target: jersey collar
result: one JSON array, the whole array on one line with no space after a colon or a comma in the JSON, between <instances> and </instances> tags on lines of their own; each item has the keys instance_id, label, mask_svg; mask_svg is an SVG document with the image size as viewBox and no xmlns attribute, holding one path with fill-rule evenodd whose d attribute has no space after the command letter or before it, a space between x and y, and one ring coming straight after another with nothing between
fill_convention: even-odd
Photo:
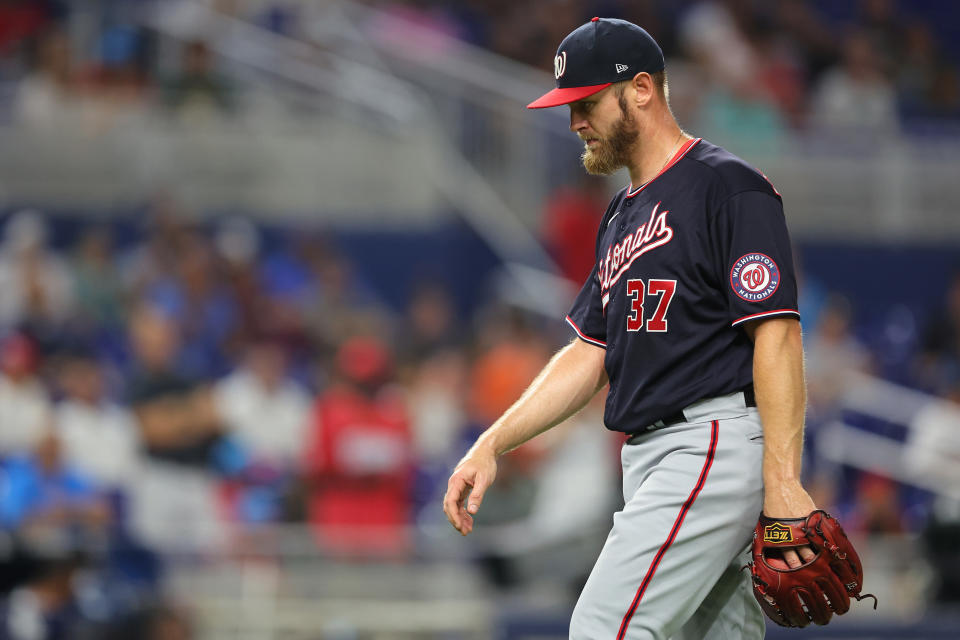
<instances>
[{"instance_id":1,"label":"jersey collar","mask_svg":"<svg viewBox=\"0 0 960 640\"><path fill-rule=\"evenodd\" d=\"M682 146L673 157L656 176L647 182L635 188L635 190L631 182L628 188L625 198L632 198L638 194L650 184L662 175L678 162L698 143L703 139L701 138L696 138L689 141Z\"/></svg>"}]
</instances>

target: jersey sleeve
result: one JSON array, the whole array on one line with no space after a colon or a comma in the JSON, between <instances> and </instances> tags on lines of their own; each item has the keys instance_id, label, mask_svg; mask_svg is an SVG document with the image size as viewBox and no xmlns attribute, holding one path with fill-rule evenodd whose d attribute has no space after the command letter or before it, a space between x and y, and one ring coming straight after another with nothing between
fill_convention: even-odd
<instances>
[{"instance_id":1,"label":"jersey sleeve","mask_svg":"<svg viewBox=\"0 0 960 640\"><path fill-rule=\"evenodd\" d=\"M565 319L580 339L599 347L606 348L606 323L603 311L596 263L589 276L577 296L569 313Z\"/></svg>"},{"instance_id":2,"label":"jersey sleeve","mask_svg":"<svg viewBox=\"0 0 960 640\"><path fill-rule=\"evenodd\" d=\"M762 191L745 191L732 196L723 203L717 213L717 230L719 275L726 298L731 325L736 326L748 321L767 317L788 316L799 318L796 280L792 252L781 201L776 195Z\"/></svg>"}]
</instances>

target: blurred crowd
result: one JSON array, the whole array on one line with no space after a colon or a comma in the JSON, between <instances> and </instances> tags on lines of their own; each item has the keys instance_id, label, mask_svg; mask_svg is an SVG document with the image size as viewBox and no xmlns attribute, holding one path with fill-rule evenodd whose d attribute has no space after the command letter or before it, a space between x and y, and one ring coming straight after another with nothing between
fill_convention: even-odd
<instances>
[{"instance_id":1,"label":"blurred crowd","mask_svg":"<svg viewBox=\"0 0 960 640\"><path fill-rule=\"evenodd\" d=\"M960 112L960 50L954 33L940 21L957 21L958 8L949 3L912 3L893 0L848 0L843 2L806 0L686 0L671 2L611 0L563 0L555 2L488 0L453 2L442 0L413 0L409 2L368 2L394 12L400 19L413 21L549 72L557 44L575 26L595 15L626 18L646 28L664 48L671 87L671 102L681 124L712 133L713 137L752 141L758 146L770 145L786 131L794 129L829 133L892 135L898 132L955 131Z\"/></svg>"},{"instance_id":2,"label":"blurred crowd","mask_svg":"<svg viewBox=\"0 0 960 640\"><path fill-rule=\"evenodd\" d=\"M0 615L42 620L51 630L66 620L86 619L95 637L106 637L97 619L176 627L177 616L158 597L165 557L248 552L281 525L305 527L317 554L338 558L399 559L423 553L443 523L439 503L449 471L472 440L514 401L568 334L560 324L488 299L463 316L441 276L420 279L404 308L390 308L380 294L386 284L365 282L331 238L302 230L261 228L239 217L200 224L170 196L157 196L133 228L50 219L37 210L16 211L3 219L0 254L0 533L7 542L2 560L12 591ZM960 410L960 273L897 362L883 359L892 342L867 343L859 336L849 301L804 280L802 305L809 375L807 481L819 504L842 514L847 528L865 536L923 529L931 496L879 475L861 473L820 455L816 444L822 428L841 416L843 389L850 374L900 372L900 381L939 395ZM493 531L503 524L511 534L490 545L480 542L478 560L496 587L517 584L516 558L542 545L589 531L615 508L618 439L601 427L602 396L574 421L506 457L478 520ZM923 416L931 430L956 429L955 412ZM53 227L69 242L53 243Z\"/></svg>"},{"instance_id":3,"label":"blurred crowd","mask_svg":"<svg viewBox=\"0 0 960 640\"><path fill-rule=\"evenodd\" d=\"M646 27L662 45L668 58L672 105L682 125L707 133L720 144L736 140L744 150L776 150L779 139L794 130L834 137L957 134L960 117L960 47L952 29L960 12L952 3L914 3L891 0L775 0L682 0L678 1L560 0L549 2L498 0L365 0L383 13L363 26L371 36L401 33L411 23L470 43L549 72L557 44L571 28L595 15L624 17ZM175 56L161 47L157 36L133 17L156 2L124 0L79 5L59 0L8 0L0 4L0 82L8 86L10 118L35 127L65 122L92 130L138 119L149 109L192 120L242 111L243 101L201 35L181 45ZM315 14L306 3L278 0L207 0L205 4L288 36L310 41ZM79 22L84 28L65 28Z\"/></svg>"},{"instance_id":4,"label":"blurred crowd","mask_svg":"<svg viewBox=\"0 0 960 640\"><path fill-rule=\"evenodd\" d=\"M316 553L347 558L403 558L418 551L417 527L435 525L442 516L438 506L447 474L471 440L515 400L565 336L561 327L491 301L469 318L459 316L443 277L421 279L404 309L390 309L327 238L300 230L264 230L239 217L200 225L169 196L158 196L133 230L113 225L68 224L64 246L54 246L50 220L37 210L16 211L3 220L0 250L0 528L19 552L5 560L33 567L38 573L12 593L37 593L54 574L61 583L60 596L36 605L59 611L65 605L64 575L95 569L110 606L123 608L148 602L161 582L163 556L242 550L267 525L300 524L312 531ZM557 446L562 437L514 455L503 469L504 486L526 487L491 501L486 513L491 522L520 520L534 511L533 478L544 466L544 450ZM599 427L596 409L588 414L595 465L612 468L613 443ZM590 473L589 454L580 472ZM601 486L601 507L610 486Z\"/></svg>"}]
</instances>

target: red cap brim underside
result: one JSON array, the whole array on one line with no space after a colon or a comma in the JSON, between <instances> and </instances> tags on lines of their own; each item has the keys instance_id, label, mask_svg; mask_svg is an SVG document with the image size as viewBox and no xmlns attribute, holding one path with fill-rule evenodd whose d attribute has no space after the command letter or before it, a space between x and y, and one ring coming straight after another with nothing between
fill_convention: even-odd
<instances>
[{"instance_id":1,"label":"red cap brim underside","mask_svg":"<svg viewBox=\"0 0 960 640\"><path fill-rule=\"evenodd\" d=\"M610 86L613 83L604 83L604 84L576 87L554 89L527 105L527 109L536 109L553 107L571 103L594 94Z\"/></svg>"}]
</instances>

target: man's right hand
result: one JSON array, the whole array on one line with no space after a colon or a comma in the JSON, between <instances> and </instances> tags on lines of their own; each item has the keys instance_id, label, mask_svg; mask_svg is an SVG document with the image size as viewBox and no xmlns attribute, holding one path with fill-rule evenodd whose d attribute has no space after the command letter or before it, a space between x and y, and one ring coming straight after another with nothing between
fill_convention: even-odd
<instances>
[{"instance_id":1,"label":"man's right hand","mask_svg":"<svg viewBox=\"0 0 960 640\"><path fill-rule=\"evenodd\" d=\"M473 516L478 512L485 492L494 480L497 472L496 456L492 452L479 448L473 448L457 465L448 482L448 487L443 503L444 511L449 522L464 536L473 530Z\"/></svg>"}]
</instances>

